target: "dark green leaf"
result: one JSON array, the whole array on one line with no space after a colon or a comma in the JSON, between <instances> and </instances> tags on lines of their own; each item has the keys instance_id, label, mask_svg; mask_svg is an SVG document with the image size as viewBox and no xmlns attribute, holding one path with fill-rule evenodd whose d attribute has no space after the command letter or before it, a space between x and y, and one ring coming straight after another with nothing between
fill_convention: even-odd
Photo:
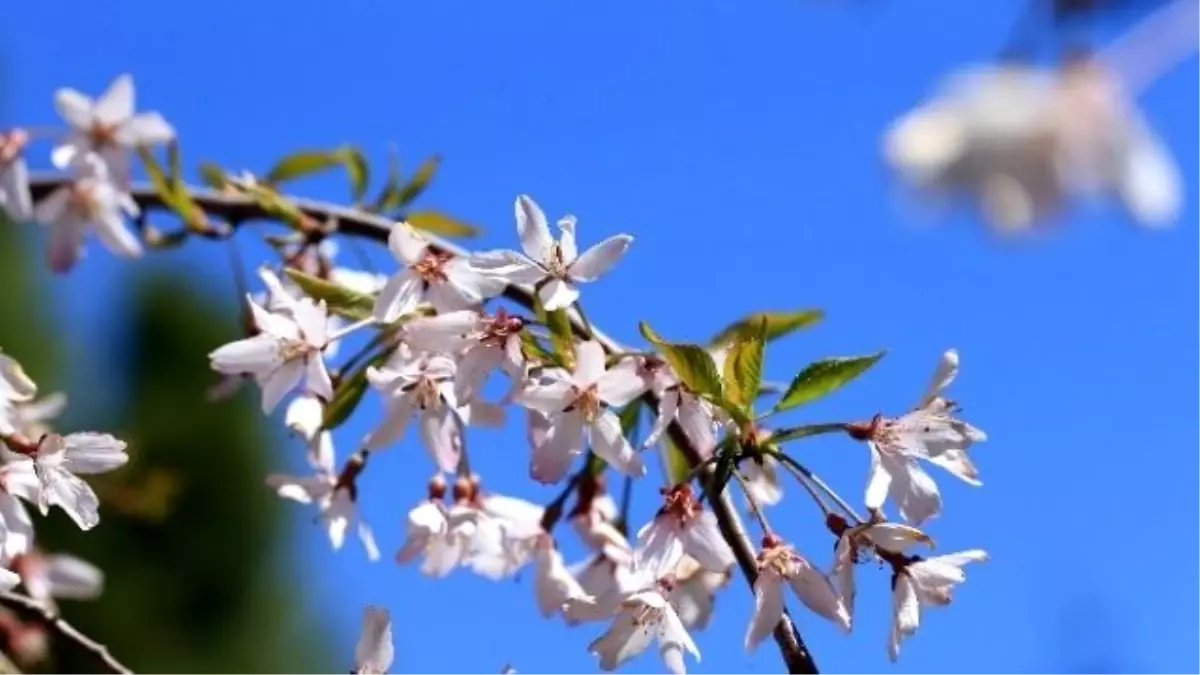
<instances>
[{"instance_id":1,"label":"dark green leaf","mask_svg":"<svg viewBox=\"0 0 1200 675\"><path fill-rule=\"evenodd\" d=\"M427 188L438 168L441 160L440 155L433 155L422 162L407 183L400 188L397 200L400 207L406 206L416 199Z\"/></svg>"},{"instance_id":2,"label":"dark green leaf","mask_svg":"<svg viewBox=\"0 0 1200 675\"><path fill-rule=\"evenodd\" d=\"M305 294L316 300L324 300L330 312L355 320L362 320L372 315L374 300L371 296L343 287L321 278L309 275L292 268L286 268L285 272L300 288Z\"/></svg>"},{"instance_id":3,"label":"dark green leaf","mask_svg":"<svg viewBox=\"0 0 1200 675\"><path fill-rule=\"evenodd\" d=\"M812 401L846 384L864 372L878 361L886 352L881 351L874 354L854 357L838 357L821 360L810 364L794 378L786 392L774 408L777 411L787 410Z\"/></svg>"},{"instance_id":4,"label":"dark green leaf","mask_svg":"<svg viewBox=\"0 0 1200 675\"><path fill-rule=\"evenodd\" d=\"M806 437L811 436L835 432L844 430L844 425L840 424L812 424L778 429L772 432L768 440L771 445L782 443Z\"/></svg>"},{"instance_id":5,"label":"dark green leaf","mask_svg":"<svg viewBox=\"0 0 1200 675\"><path fill-rule=\"evenodd\" d=\"M766 318L767 326L764 340L768 342L815 323L824 317L824 313L818 309L807 309L791 311L770 311L753 313L731 324L718 333L712 340L712 345L719 345L727 343L735 336L748 327L756 326Z\"/></svg>"},{"instance_id":6,"label":"dark green leaf","mask_svg":"<svg viewBox=\"0 0 1200 675\"><path fill-rule=\"evenodd\" d=\"M667 342L657 335L646 322L640 322L639 327L643 336L661 350L665 359L685 386L696 394L719 400L722 396L721 379L711 355L702 346L691 344L675 344Z\"/></svg>"},{"instance_id":7,"label":"dark green leaf","mask_svg":"<svg viewBox=\"0 0 1200 675\"><path fill-rule=\"evenodd\" d=\"M479 235L479 229L441 212L430 210L408 212L403 219L412 227L445 237L473 237Z\"/></svg>"},{"instance_id":8,"label":"dark green leaf","mask_svg":"<svg viewBox=\"0 0 1200 675\"><path fill-rule=\"evenodd\" d=\"M726 398L741 410L749 412L760 387L762 377L766 320L762 319L757 326L746 326L732 339L724 363L723 383Z\"/></svg>"}]
</instances>

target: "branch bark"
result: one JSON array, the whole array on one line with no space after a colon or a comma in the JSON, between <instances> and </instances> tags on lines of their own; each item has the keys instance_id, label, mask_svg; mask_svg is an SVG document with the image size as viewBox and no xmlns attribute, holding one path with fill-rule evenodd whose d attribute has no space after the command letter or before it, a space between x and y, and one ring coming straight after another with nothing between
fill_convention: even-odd
<instances>
[{"instance_id":1,"label":"branch bark","mask_svg":"<svg viewBox=\"0 0 1200 675\"><path fill-rule=\"evenodd\" d=\"M306 215L321 223L331 223L333 233L359 237L386 244L394 221L384 216L335 204L288 196L289 201ZM742 574L752 589L757 576L757 557L756 550L727 491L710 499L722 534L732 549ZM197 205L210 215L234 224L257 220L275 220L248 197L194 186L186 186ZM787 611L775 630L774 637L789 673L818 673L817 665ZM135 183L129 192L144 211L169 209L151 185ZM34 175L30 180L33 197L36 201L65 184L68 179L58 175ZM668 433L693 467L700 463L700 455L676 421L669 428ZM505 297L529 309L534 307L535 291L529 286L510 285L504 293ZM590 335L610 353L630 351L625 347L592 325ZM435 249L457 255L469 255L462 247L422 232ZM587 324L575 309L567 311L574 333L583 338L590 336ZM653 408L657 408L657 399L649 392L644 398ZM709 466L702 477L706 485L713 468Z\"/></svg>"},{"instance_id":2,"label":"branch bark","mask_svg":"<svg viewBox=\"0 0 1200 675\"><path fill-rule=\"evenodd\" d=\"M135 672L124 665L111 654L106 646L87 636L61 617L56 610L30 597L9 591L0 593L0 600L34 616L56 631L60 635L93 655L106 666L110 673L129 674Z\"/></svg>"}]
</instances>

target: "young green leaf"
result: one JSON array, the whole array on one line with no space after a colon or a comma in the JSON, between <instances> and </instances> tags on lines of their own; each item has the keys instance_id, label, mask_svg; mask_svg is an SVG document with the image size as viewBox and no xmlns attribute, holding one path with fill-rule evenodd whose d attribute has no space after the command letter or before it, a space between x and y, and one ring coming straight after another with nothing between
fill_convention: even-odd
<instances>
[{"instance_id":1,"label":"young green leaf","mask_svg":"<svg viewBox=\"0 0 1200 675\"><path fill-rule=\"evenodd\" d=\"M556 362L569 369L573 369L575 365L575 345L571 326L568 315L564 309L546 312L540 301L535 300L535 310L538 320L549 328L551 345L554 352Z\"/></svg>"},{"instance_id":2,"label":"young green leaf","mask_svg":"<svg viewBox=\"0 0 1200 675\"><path fill-rule=\"evenodd\" d=\"M225 173L220 167L215 164L207 162L201 162L198 167L198 171L202 182L214 189L218 190L223 189L226 185L228 180Z\"/></svg>"},{"instance_id":3,"label":"young green leaf","mask_svg":"<svg viewBox=\"0 0 1200 675\"><path fill-rule=\"evenodd\" d=\"M690 466L682 451L674 442L669 435L663 434L660 445L663 462L663 470L669 485L676 485L687 477L691 470Z\"/></svg>"},{"instance_id":4,"label":"young green leaf","mask_svg":"<svg viewBox=\"0 0 1200 675\"><path fill-rule=\"evenodd\" d=\"M764 339L766 327L766 320L762 319L757 326L745 326L733 339L725 358L723 378L725 396L730 402L743 411L750 411L761 385L764 353Z\"/></svg>"},{"instance_id":5,"label":"young green leaf","mask_svg":"<svg viewBox=\"0 0 1200 675\"><path fill-rule=\"evenodd\" d=\"M322 172L343 165L343 160L335 151L313 150L302 150L285 156L276 163L265 175L264 180L269 183L276 184Z\"/></svg>"},{"instance_id":6,"label":"young green leaf","mask_svg":"<svg viewBox=\"0 0 1200 675\"><path fill-rule=\"evenodd\" d=\"M207 224L204 212L196 204L184 186L182 179L179 175L179 157L177 144L172 143L168 152L173 176L168 176L147 147L138 146L138 154L153 187L163 203L180 217L190 230L199 231L207 230Z\"/></svg>"},{"instance_id":7,"label":"young green leaf","mask_svg":"<svg viewBox=\"0 0 1200 675\"><path fill-rule=\"evenodd\" d=\"M399 160L394 150L389 154L388 171L384 186L379 195L370 206L369 210L377 213L396 210L401 207L401 196Z\"/></svg>"},{"instance_id":8,"label":"young green leaf","mask_svg":"<svg viewBox=\"0 0 1200 675\"><path fill-rule=\"evenodd\" d=\"M559 366L563 365L555 354L544 346L533 333L526 329L522 329L520 336L522 352L525 358L537 362Z\"/></svg>"},{"instance_id":9,"label":"young green leaf","mask_svg":"<svg viewBox=\"0 0 1200 675\"><path fill-rule=\"evenodd\" d=\"M821 360L809 365L795 377L781 399L774 407L776 412L790 409L817 399L846 384L864 372L877 362L886 352L881 351L874 354L854 357L838 357Z\"/></svg>"},{"instance_id":10,"label":"young green leaf","mask_svg":"<svg viewBox=\"0 0 1200 675\"><path fill-rule=\"evenodd\" d=\"M343 164L350 178L353 202L357 204L361 202L365 196L369 183L370 172L367 160L358 148L347 145L338 148L334 153L336 158Z\"/></svg>"},{"instance_id":11,"label":"young green leaf","mask_svg":"<svg viewBox=\"0 0 1200 675\"><path fill-rule=\"evenodd\" d=\"M773 431L768 439L769 444L774 445L806 437L811 436L835 432L844 430L845 426L842 424L811 424L785 428L781 428Z\"/></svg>"},{"instance_id":12,"label":"young green leaf","mask_svg":"<svg viewBox=\"0 0 1200 675\"><path fill-rule=\"evenodd\" d=\"M716 346L728 343L733 338L747 328L757 326L765 319L767 323L764 341L769 342L815 323L824 317L824 313L818 309L805 309L792 311L770 311L753 313L727 326L712 339L712 345Z\"/></svg>"},{"instance_id":13,"label":"young green leaf","mask_svg":"<svg viewBox=\"0 0 1200 675\"><path fill-rule=\"evenodd\" d=\"M325 300L328 309L332 312L353 320L362 320L371 316L375 300L369 295L361 293L320 278L306 274L293 268L285 268L285 272L291 280L295 282L304 293L316 300Z\"/></svg>"},{"instance_id":14,"label":"young green leaf","mask_svg":"<svg viewBox=\"0 0 1200 675\"><path fill-rule=\"evenodd\" d=\"M719 400L723 397L721 379L711 355L704 348L694 344L676 344L667 342L657 335L646 322L640 322L639 327L642 335L659 349L682 383L696 394Z\"/></svg>"},{"instance_id":15,"label":"young green leaf","mask_svg":"<svg viewBox=\"0 0 1200 675\"><path fill-rule=\"evenodd\" d=\"M416 199L427 188L438 168L441 160L440 155L433 155L422 162L409 180L399 190L397 201L399 207L406 206Z\"/></svg>"},{"instance_id":16,"label":"young green leaf","mask_svg":"<svg viewBox=\"0 0 1200 675\"><path fill-rule=\"evenodd\" d=\"M479 235L479 229L441 212L430 210L413 211L406 214L404 220L412 227L446 237L473 237Z\"/></svg>"}]
</instances>

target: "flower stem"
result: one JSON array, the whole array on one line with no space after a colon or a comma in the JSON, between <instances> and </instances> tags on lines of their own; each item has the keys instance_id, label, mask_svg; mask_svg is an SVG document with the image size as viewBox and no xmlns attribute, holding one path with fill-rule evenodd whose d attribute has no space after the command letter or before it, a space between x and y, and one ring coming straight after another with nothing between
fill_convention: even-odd
<instances>
[{"instance_id":1,"label":"flower stem","mask_svg":"<svg viewBox=\"0 0 1200 675\"><path fill-rule=\"evenodd\" d=\"M771 452L772 456L776 457L785 466L791 471L798 481L808 486L809 481L826 495L844 512L860 524L866 521L858 515L854 509L838 494L827 485L822 479L800 463L783 452ZM823 503L821 508L825 510Z\"/></svg>"},{"instance_id":2,"label":"flower stem","mask_svg":"<svg viewBox=\"0 0 1200 675\"><path fill-rule=\"evenodd\" d=\"M376 319L372 316L370 316L350 324L327 336L326 344L336 341L356 331L376 324Z\"/></svg>"},{"instance_id":3,"label":"flower stem","mask_svg":"<svg viewBox=\"0 0 1200 675\"><path fill-rule=\"evenodd\" d=\"M584 311L581 303L577 300L572 304L579 317L585 331L587 339L591 339L595 336L591 324Z\"/></svg>"},{"instance_id":4,"label":"flower stem","mask_svg":"<svg viewBox=\"0 0 1200 675\"><path fill-rule=\"evenodd\" d=\"M753 515L758 522L765 536L774 534L771 528L761 505L753 494L749 486L748 482L739 469L735 468L732 473L735 478L741 486L748 502Z\"/></svg>"}]
</instances>

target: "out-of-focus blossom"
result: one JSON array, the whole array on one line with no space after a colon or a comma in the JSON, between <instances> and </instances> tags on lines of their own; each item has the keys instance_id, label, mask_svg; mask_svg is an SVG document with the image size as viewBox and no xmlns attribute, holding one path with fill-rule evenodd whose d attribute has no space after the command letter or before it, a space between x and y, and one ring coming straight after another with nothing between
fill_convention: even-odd
<instances>
[{"instance_id":1,"label":"out-of-focus blossom","mask_svg":"<svg viewBox=\"0 0 1200 675\"><path fill-rule=\"evenodd\" d=\"M608 673L643 652L653 641L658 643L660 654L669 673L686 673L683 655L684 650L691 653L697 660L701 659L699 651L667 597L674 584L674 580L669 578L660 581L652 587L633 594L622 603L619 611L608 631L589 645L589 651L600 657L599 666Z\"/></svg>"},{"instance_id":2,"label":"out-of-focus blossom","mask_svg":"<svg viewBox=\"0 0 1200 675\"><path fill-rule=\"evenodd\" d=\"M653 578L659 578L675 570L685 554L693 558L704 568L722 574L734 564L734 555L719 531L715 516L700 505L693 496L690 485L682 484L666 491L664 505L652 521L644 526L638 533L638 547L635 552L634 569L643 570Z\"/></svg>"},{"instance_id":3,"label":"out-of-focus blossom","mask_svg":"<svg viewBox=\"0 0 1200 675\"><path fill-rule=\"evenodd\" d=\"M51 236L47 256L50 267L56 272L64 273L70 270L83 253L84 236L89 230L95 233L109 250L122 257L137 258L143 254L143 247L137 236L126 226L125 217L139 215L140 209L129 194L111 179L108 169L96 154L88 153L77 157L72 165L76 170L76 176L71 182L53 191L34 207L34 219L50 228Z\"/></svg>"},{"instance_id":4,"label":"out-of-focus blossom","mask_svg":"<svg viewBox=\"0 0 1200 675\"><path fill-rule=\"evenodd\" d=\"M484 300L502 292L505 286L504 282L479 274L468 265L465 258L433 250L426 239L404 222L394 224L389 239L388 246L403 268L390 278L377 297L373 315L380 322L389 323L414 310L425 299L439 312L450 312L475 307Z\"/></svg>"},{"instance_id":5,"label":"out-of-focus blossom","mask_svg":"<svg viewBox=\"0 0 1200 675\"><path fill-rule=\"evenodd\" d=\"M28 139L28 134L22 130L17 129L6 132L0 132L0 210L12 220L18 222L28 220L32 215L32 204L28 176L28 168L21 152Z\"/></svg>"},{"instance_id":6,"label":"out-of-focus blossom","mask_svg":"<svg viewBox=\"0 0 1200 675\"><path fill-rule=\"evenodd\" d=\"M394 659L394 650L391 621L387 610L376 606L367 606L364 610L360 635L355 648L353 673L357 675L384 675L391 666Z\"/></svg>"}]
</instances>

